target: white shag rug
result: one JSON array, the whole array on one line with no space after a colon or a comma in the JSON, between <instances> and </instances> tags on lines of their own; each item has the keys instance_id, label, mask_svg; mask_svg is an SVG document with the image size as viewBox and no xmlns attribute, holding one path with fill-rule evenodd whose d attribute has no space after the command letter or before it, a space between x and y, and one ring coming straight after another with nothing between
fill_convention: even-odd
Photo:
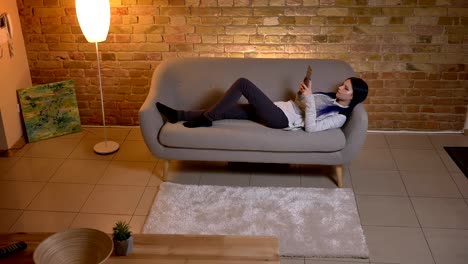
<instances>
[{"instance_id":1,"label":"white shag rug","mask_svg":"<svg viewBox=\"0 0 468 264\"><path fill-rule=\"evenodd\" d=\"M143 233L176 234L247 235L270 235L279 237L281 256L300 257L368 258L369 253L357 210L354 195L352 189L292 188L268 187L237 187L186 185L165 182L160 185L160 189L143 228Z\"/></svg>"}]
</instances>

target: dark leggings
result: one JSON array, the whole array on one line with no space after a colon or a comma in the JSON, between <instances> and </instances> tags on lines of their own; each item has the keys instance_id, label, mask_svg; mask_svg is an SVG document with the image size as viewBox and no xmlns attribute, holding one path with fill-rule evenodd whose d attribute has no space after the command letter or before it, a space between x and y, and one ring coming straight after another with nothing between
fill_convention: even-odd
<instances>
[{"instance_id":1,"label":"dark leggings","mask_svg":"<svg viewBox=\"0 0 468 264\"><path fill-rule=\"evenodd\" d=\"M262 124L268 127L280 129L288 127L288 120L284 112L271 101L257 86L247 79L243 78L239 78L230 88L219 101L207 110L182 111L182 116L184 120L189 121L193 120L199 117L203 114L212 121L227 119L234 119L251 120ZM249 104L238 104L238 100L242 97L243 96L248 100Z\"/></svg>"}]
</instances>

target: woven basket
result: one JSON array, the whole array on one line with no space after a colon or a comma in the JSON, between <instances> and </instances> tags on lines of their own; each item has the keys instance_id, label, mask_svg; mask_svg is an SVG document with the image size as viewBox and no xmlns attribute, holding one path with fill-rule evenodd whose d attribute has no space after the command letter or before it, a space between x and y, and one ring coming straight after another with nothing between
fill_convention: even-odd
<instances>
[{"instance_id":1,"label":"woven basket","mask_svg":"<svg viewBox=\"0 0 468 264\"><path fill-rule=\"evenodd\" d=\"M51 236L39 244L33 255L34 262L37 264L54 264L58 263L77 264L93 264L102 263L110 257L113 247L113 242L109 235L99 230L84 228L78 228L76 229L69 229Z\"/></svg>"}]
</instances>

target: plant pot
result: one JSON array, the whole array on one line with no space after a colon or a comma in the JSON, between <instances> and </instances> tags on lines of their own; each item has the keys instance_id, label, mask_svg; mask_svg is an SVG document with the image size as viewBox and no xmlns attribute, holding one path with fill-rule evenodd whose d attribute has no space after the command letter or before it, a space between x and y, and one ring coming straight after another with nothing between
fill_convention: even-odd
<instances>
[{"instance_id":1,"label":"plant pot","mask_svg":"<svg viewBox=\"0 0 468 264\"><path fill-rule=\"evenodd\" d=\"M130 236L127 240L119 241L115 239L113 239L114 245L115 256L126 256L132 253L133 251L133 236Z\"/></svg>"}]
</instances>

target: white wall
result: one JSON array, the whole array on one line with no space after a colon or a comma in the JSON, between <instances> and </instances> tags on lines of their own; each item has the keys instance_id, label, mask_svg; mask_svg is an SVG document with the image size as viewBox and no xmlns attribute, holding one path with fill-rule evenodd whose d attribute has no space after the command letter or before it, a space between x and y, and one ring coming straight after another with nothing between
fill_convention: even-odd
<instances>
[{"instance_id":1,"label":"white wall","mask_svg":"<svg viewBox=\"0 0 468 264\"><path fill-rule=\"evenodd\" d=\"M0 0L0 14L6 12L10 15L13 31L14 56L10 57L8 48L8 44L2 44L3 55L0 59L0 122L3 122L0 125L0 150L4 150L9 149L20 139L23 134L21 123L20 115L17 110L17 99L16 90L24 88L31 87L31 79L24 42L21 27L16 0Z\"/></svg>"}]
</instances>

